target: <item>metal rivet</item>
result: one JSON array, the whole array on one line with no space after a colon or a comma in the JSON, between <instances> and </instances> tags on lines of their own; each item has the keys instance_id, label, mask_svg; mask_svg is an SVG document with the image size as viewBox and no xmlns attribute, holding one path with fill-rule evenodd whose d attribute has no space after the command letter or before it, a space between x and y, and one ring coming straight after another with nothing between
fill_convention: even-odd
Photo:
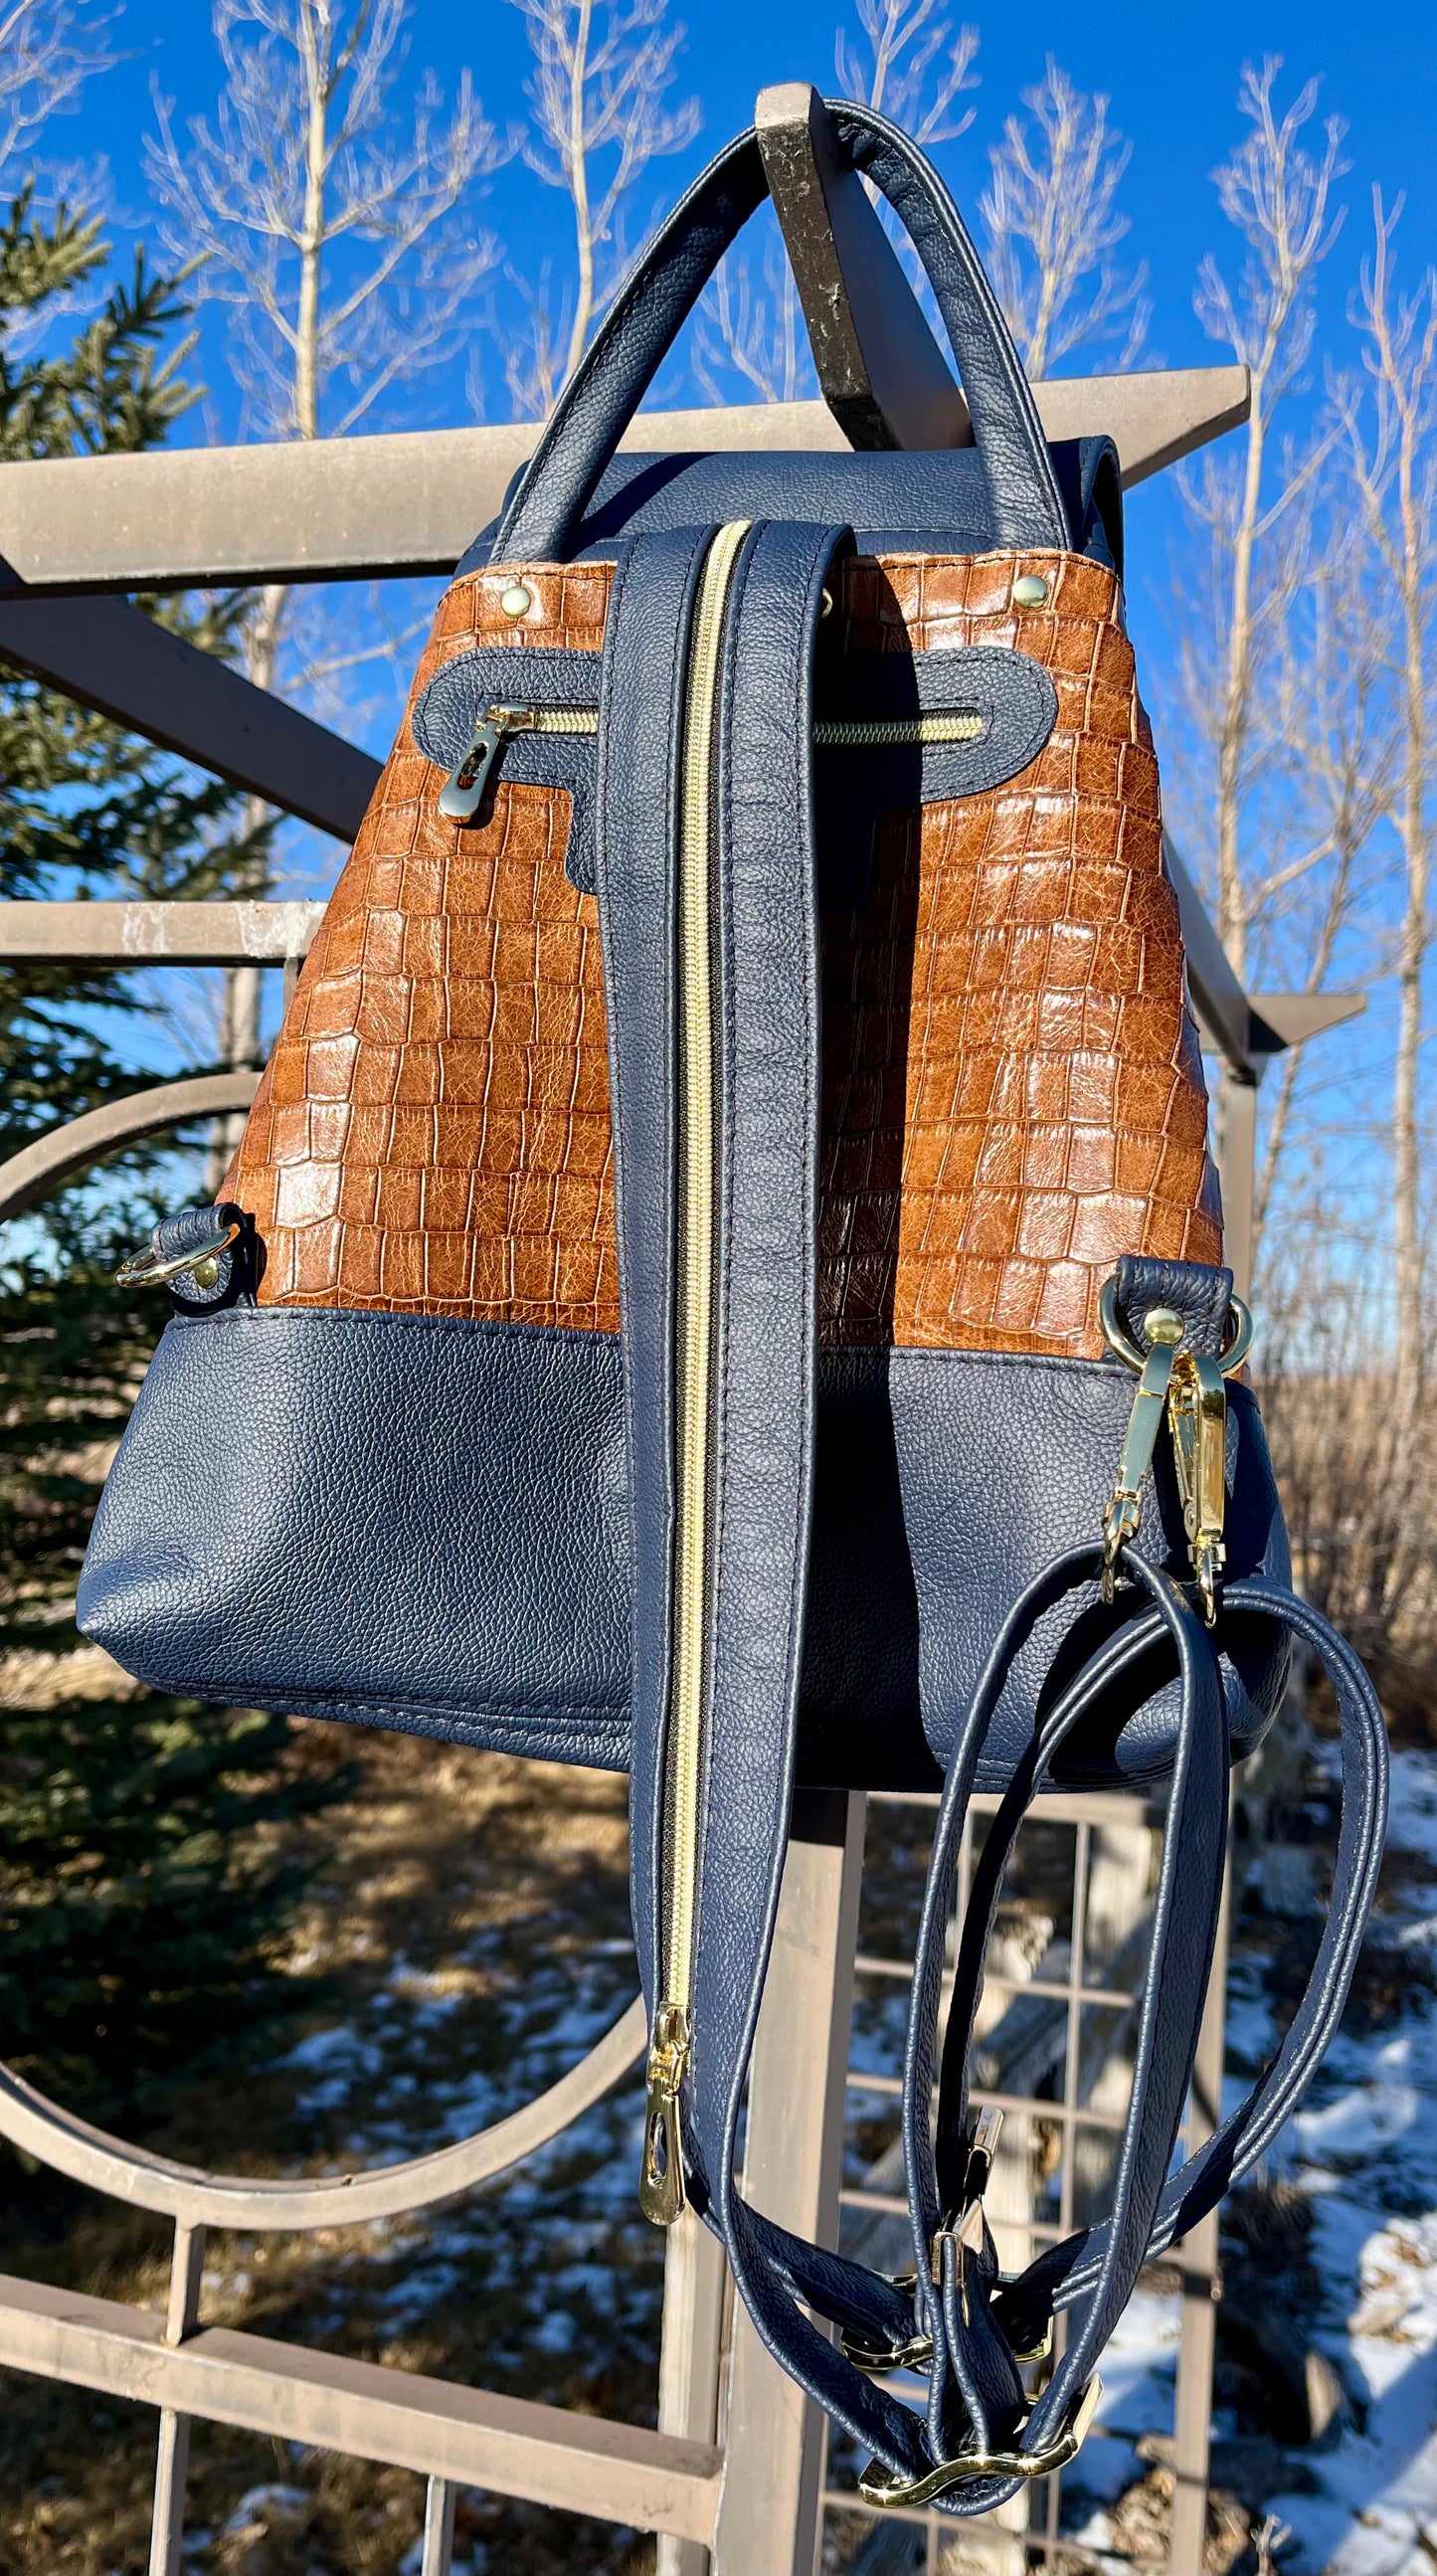
<instances>
[{"instance_id":1,"label":"metal rivet","mask_svg":"<svg viewBox=\"0 0 1437 2576\"><path fill-rule=\"evenodd\" d=\"M834 604L832 595L828 587L823 587L821 594L821 617L826 618L832 613Z\"/></svg>"},{"instance_id":2,"label":"metal rivet","mask_svg":"<svg viewBox=\"0 0 1437 2576\"><path fill-rule=\"evenodd\" d=\"M219 1283L219 1262L213 1255L203 1257L194 1264L191 1274L195 1287L203 1292L209 1292Z\"/></svg>"},{"instance_id":3,"label":"metal rivet","mask_svg":"<svg viewBox=\"0 0 1437 2576\"><path fill-rule=\"evenodd\" d=\"M1015 605L1022 607L1042 607L1048 600L1051 586L1044 577L1034 574L1025 574L1015 579L1012 589L1012 598Z\"/></svg>"},{"instance_id":4,"label":"metal rivet","mask_svg":"<svg viewBox=\"0 0 1437 2576\"><path fill-rule=\"evenodd\" d=\"M500 601L501 610L506 617L516 620L525 616L533 604L533 594L529 587L522 583L516 583L505 590Z\"/></svg>"}]
</instances>

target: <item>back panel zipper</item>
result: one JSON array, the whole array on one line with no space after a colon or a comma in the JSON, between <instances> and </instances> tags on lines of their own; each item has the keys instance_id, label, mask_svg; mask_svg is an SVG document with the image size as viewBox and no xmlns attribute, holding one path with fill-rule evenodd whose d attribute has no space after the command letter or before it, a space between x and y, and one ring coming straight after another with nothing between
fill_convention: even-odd
<instances>
[{"instance_id":1,"label":"back panel zipper","mask_svg":"<svg viewBox=\"0 0 1437 2576\"><path fill-rule=\"evenodd\" d=\"M691 635L682 750L679 874L679 987L681 1030L681 1186L679 1207L677 1497L670 1695L664 1771L664 1857L661 1924L662 1978L649 2058L640 2202L646 2216L661 2227L672 2224L685 2206L679 2097L692 2043L693 1946L702 1804L709 1557L708 1535L716 1186L713 984L711 940L714 757L723 617L747 523L730 523L716 533L705 561Z\"/></svg>"}]
</instances>

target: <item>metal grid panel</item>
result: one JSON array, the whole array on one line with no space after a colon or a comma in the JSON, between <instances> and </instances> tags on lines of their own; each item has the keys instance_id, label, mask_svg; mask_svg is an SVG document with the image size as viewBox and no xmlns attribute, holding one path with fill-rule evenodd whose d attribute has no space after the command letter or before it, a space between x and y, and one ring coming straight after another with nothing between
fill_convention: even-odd
<instances>
[{"instance_id":1,"label":"metal grid panel","mask_svg":"<svg viewBox=\"0 0 1437 2576\"><path fill-rule=\"evenodd\" d=\"M1143 1976L1163 1807L1139 1796L1054 1795L1042 1800L1021 1831L1002 1905L1047 1931L1040 1956L1030 1964L997 1932L985 1978L971 2100L1003 2109L1006 2121L988 2197L988 2213L1006 2272L1084 2223L1103 2196L1103 2144L1122 2129L1127 2077L1123 2048ZM826 2442L823 2498L828 2549L843 2567L896 2569L902 2562L879 2535L901 2522L923 2536L921 2564L930 2576L953 2567L992 2570L992 2576L1094 2563L1061 2529L1062 2477L1054 2475L998 2515L957 2524L932 2512L876 2513L829 2470ZM1198 2515L1204 2512L1215 2234L1186 2264L1178 2380L1189 2402L1177 2406L1178 2481L1198 2484ZM871 2105L895 2105L902 2089L898 2073L870 2063L873 2014L864 2001L887 1988L906 2005L912 1957L861 1947L856 1962L855 2051L850 2063L846 2170L866 2156L860 2132L875 2124ZM842 2189L846 2247L855 2240L880 2267L902 2268L906 2200L887 2185L891 2149ZM998 1811L997 1795L978 1795L965 1825L956 1876L955 1925L966 1909L983 1822ZM881 1793L869 1806L920 1821L937 1810L937 1795ZM1048 2061L1045 2071L1008 2084L993 2079L1005 2029L1018 2064ZM1221 1989L1209 2009L1205 2050L1221 2052ZM1060 1842L1068 1841L1065 1894L1055 1886L1054 1860ZM887 1856L871 1849L868 1893ZM889 2222L887 2260L878 2252L878 2222ZM1036 1872L1031 1847L1035 1832L1048 1846ZM1191 2536L1174 2528L1174 2565ZM895 1895L892 1870L880 1907ZM1047 2189L1033 2185L1043 2165Z\"/></svg>"}]
</instances>

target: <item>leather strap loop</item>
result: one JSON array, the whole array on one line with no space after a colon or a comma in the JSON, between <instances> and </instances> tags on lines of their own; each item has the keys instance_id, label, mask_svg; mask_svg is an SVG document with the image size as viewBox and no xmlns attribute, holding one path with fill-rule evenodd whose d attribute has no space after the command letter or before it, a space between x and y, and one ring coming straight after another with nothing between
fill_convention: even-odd
<instances>
[{"instance_id":1,"label":"leather strap loop","mask_svg":"<svg viewBox=\"0 0 1437 2576\"><path fill-rule=\"evenodd\" d=\"M1162 2190L1138 2262L1153 2260L1211 2209L1259 2160L1297 2104L1339 2023L1375 1889L1386 1822L1388 1758L1381 1708L1357 1656L1319 1612L1275 1583L1257 1579L1227 1587L1225 1609L1258 1613L1286 1627L1320 1657L1336 1692L1341 1727L1343 1801L1329 1914L1308 1988L1268 2072L1214 2137ZM1061 2418L1111 2328L1120 2280L1134 2266L1132 2237L1116 2254L1113 2219L1044 2252L1016 2282L1004 2284L990 2297L989 2314L1012 2352L1036 2348L1057 2310L1089 2302L1080 2333L1088 2358L1072 2372L1069 2393L1055 2396L1056 2378L1025 2431L1024 2448L1035 2449ZM970 2375L974 2364L963 2350L961 2310L939 2315L922 2266L913 2288L897 2284L754 2218L768 2262L791 2296L879 2346L933 2331L938 2371ZM914 1988L914 2018L935 2008L931 1985L942 1978L941 1938L962 1816L946 1791L928 1880L933 1923ZM1091 1552L1079 1551L1035 1586L1015 1610L1005 1633L1011 1652L1074 1567L1091 1568ZM988 2480L934 2499L934 2509L953 2516L989 2511L1017 2488ZM962 2030L971 2020L972 1958L979 1958L986 1921L975 1880L971 1958L960 1970L949 2020ZM1065 1700L1037 1737L1029 1767L1034 1781L1082 1710ZM930 2054L921 2054L921 2032L905 2100L916 2158L923 2153L916 2104L929 2098ZM1192 1892L1187 1872L1191 1847L1171 1820L1165 1862L1183 1868L1183 1903L1174 1920L1185 1936ZM940 2116L951 2139L961 2134L956 2037L944 2069L950 2097ZM939 2205L939 2177L923 2167L915 2196L922 2226ZM1013 1837L1007 1817L990 1826L986 1852ZM933 2415L946 2411L942 2394L930 2413L930 2457L941 2455ZM874 2441L875 2456L897 2468L894 2450ZM849 2413L835 2409L852 2430L873 2438ZM1191 1816L1194 1791L1190 1774L1184 1795ZM1014 1783L1013 1814L1027 1803ZM1191 1975L1193 1942L1188 1938L1185 1975ZM1203 1647L1208 1635L1188 1613Z\"/></svg>"},{"instance_id":2,"label":"leather strap loop","mask_svg":"<svg viewBox=\"0 0 1437 2576\"><path fill-rule=\"evenodd\" d=\"M757 136L751 128L721 152L695 182L631 272L559 405L499 526L490 560L566 560L573 550L580 521L616 448L674 340L729 245L768 192ZM959 367L991 500L997 542L1006 547L1069 548L1072 536L1036 406L1006 323L957 209L932 166L908 137L882 117L849 101L833 101L829 113L855 164L879 188L905 224L928 274Z\"/></svg>"},{"instance_id":3,"label":"leather strap loop","mask_svg":"<svg viewBox=\"0 0 1437 2576\"><path fill-rule=\"evenodd\" d=\"M1369 1678L1352 1648L1311 1604L1267 1581L1254 1579L1226 1588L1224 1608L1256 1610L1285 1626L1318 1656L1335 1690L1341 1731L1342 1805L1333 1882L1323 1934L1308 1985L1279 2049L1261 2080L1163 2190L1146 2257L1152 2261L1203 2218L1261 2159L1298 2103L1337 2030L1359 1953L1380 1866L1387 1817L1389 1764L1385 1722ZM1004 2322L1019 2342L1091 2289L1105 2252L1106 2223L1047 2250L1003 2295Z\"/></svg>"}]
</instances>

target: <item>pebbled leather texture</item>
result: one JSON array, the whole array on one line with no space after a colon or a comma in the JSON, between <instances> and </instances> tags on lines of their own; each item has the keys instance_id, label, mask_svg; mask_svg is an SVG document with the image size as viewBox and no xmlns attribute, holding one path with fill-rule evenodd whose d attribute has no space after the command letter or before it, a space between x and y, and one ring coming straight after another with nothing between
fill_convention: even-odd
<instances>
[{"instance_id":1,"label":"pebbled leather texture","mask_svg":"<svg viewBox=\"0 0 1437 2576\"><path fill-rule=\"evenodd\" d=\"M690 530L652 536L634 546L617 568L611 610L599 765L597 859L610 1047L610 1083L619 1143L616 1184L631 1519L629 1602L632 1670L631 1829L632 1914L644 1990L655 1999L664 1837L662 1785L670 1690L678 1364L675 1253L679 1176L678 869L688 637L711 530Z\"/></svg>"},{"instance_id":2,"label":"pebbled leather texture","mask_svg":"<svg viewBox=\"0 0 1437 2576\"><path fill-rule=\"evenodd\" d=\"M81 1627L151 1684L247 1704L416 1725L477 1745L510 1743L516 1725L552 1756L628 1769L631 1582L619 1337L355 1312L245 1307L170 1325L160 1342L100 1504L81 1581ZM1126 1370L1082 1361L826 1349L820 1352L813 1535L798 1764L803 1779L842 1786L937 1787L941 1774L923 1731L920 1678L944 1749L970 1660L1056 1544L1082 1541L1098 1525L1132 1394ZM1126 1710L1155 1682L1157 1697L1108 1742L1070 1753L1064 1782L1159 1777L1172 1758L1174 1700L1129 1612L1118 1626L1119 1653L1134 1652L1114 1706ZM1285 1577L1285 1549L1256 1405L1245 1387L1230 1386L1233 1573ZM1255 1748L1280 1691L1283 1652L1267 1622L1232 1611L1222 1632L1234 1756ZM1180 1569L1185 1558L1176 1498L1165 1470L1147 1506L1142 1545ZM1032 1720L1032 1705L1015 1692L1004 1708L984 1788L1003 1785ZM972 1582L970 1641L952 1660L920 1640L919 1616L949 1618ZM372 1563L395 1529L400 1579L376 1597ZM404 1625L408 1565L425 1576Z\"/></svg>"},{"instance_id":3,"label":"pebbled leather texture","mask_svg":"<svg viewBox=\"0 0 1437 2576\"><path fill-rule=\"evenodd\" d=\"M629 1504L618 1337L350 1312L247 1308L169 1327L152 1362L97 1515L80 1589L84 1631L151 1685L310 1714L349 1715L626 1770L631 1765ZM935 1785L918 1711L916 1614L896 1477L884 1354L826 1354L817 1448L824 1489L816 1522L804 1721L805 1762L817 1778L866 1779L879 1741L891 1785ZM395 1575L377 1593L375 1562Z\"/></svg>"},{"instance_id":4,"label":"pebbled leather texture","mask_svg":"<svg viewBox=\"0 0 1437 2576\"><path fill-rule=\"evenodd\" d=\"M1197 1038L1186 1004L1175 898L1163 869L1156 770L1113 575L1073 556L846 560L824 650L865 662L995 649L1021 652L1054 687L1058 720L1035 761L989 794L946 799L879 823L873 889L858 914L825 921L820 1332L825 1341L1101 1353L1096 1299L1119 1254L1215 1261L1221 1236ZM252 1212L267 1254L259 1302L383 1308L616 1331L619 1319L605 1010L596 904L565 877L566 795L501 776L476 828L445 822L435 808L441 773L420 755L407 721L300 981L224 1192ZM415 685L416 703L450 662L475 652L594 653L601 644L614 570L597 565L509 567L452 585ZM1027 568L1053 584L1043 610L1014 609L1012 581ZM534 600L521 621L506 619L500 600L520 569Z\"/></svg>"},{"instance_id":5,"label":"pebbled leather texture","mask_svg":"<svg viewBox=\"0 0 1437 2576\"><path fill-rule=\"evenodd\" d=\"M1142 1322L1153 1306L1171 1306L1183 1316L1185 1328L1179 1348L1203 1355L1218 1357L1231 1338L1228 1328L1233 1290L1232 1271L1218 1265L1206 1271L1176 1262L1142 1259L1124 1253L1114 1267L1118 1314L1136 1348L1146 1353L1150 1346Z\"/></svg>"},{"instance_id":6,"label":"pebbled leather texture","mask_svg":"<svg viewBox=\"0 0 1437 2576\"><path fill-rule=\"evenodd\" d=\"M208 1318L172 1321L161 1338L96 1514L76 1611L85 1632L151 1685L233 1703L403 1727L536 1756L621 1768L628 1762L627 1497L618 1339L377 1313L234 1308Z\"/></svg>"},{"instance_id":7,"label":"pebbled leather texture","mask_svg":"<svg viewBox=\"0 0 1437 2576\"><path fill-rule=\"evenodd\" d=\"M926 1738L945 1773L989 1647L1011 1606L1059 1551L1083 1544L1101 1524L1132 1405L1133 1381L1126 1368L1032 1357L894 1351L888 1368L891 1417L919 1627L919 1687ZM1106 1676L1100 1714L1071 1737L1054 1763L1059 1786L1072 1789L1157 1781L1172 1765L1178 1705L1171 1661L1137 1594L1128 1588L1105 1610L1094 1584L1043 1620L1015 1662L1012 1686L995 1720L979 1784L986 1791L1006 1785L1028 1734L1050 1669L1065 1681L1091 1660ZM1233 1580L1253 1573L1288 1580L1287 1543L1260 1416L1248 1390L1229 1388L1228 1547ZM1219 1630L1234 1759L1259 1743L1280 1700L1286 1669L1285 1643L1267 1623L1231 1616ZM1138 1548L1181 1578L1188 1573L1182 1514L1170 1462L1160 1448L1144 1505Z\"/></svg>"}]
</instances>

